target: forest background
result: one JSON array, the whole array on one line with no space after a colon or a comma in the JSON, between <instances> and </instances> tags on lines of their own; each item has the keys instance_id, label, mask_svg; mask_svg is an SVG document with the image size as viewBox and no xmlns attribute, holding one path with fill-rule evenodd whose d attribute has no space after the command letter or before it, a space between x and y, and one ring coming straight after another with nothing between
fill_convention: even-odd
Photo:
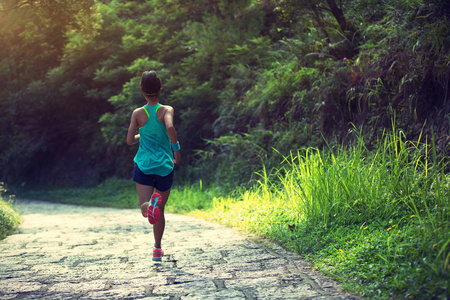
<instances>
[{"instance_id":1,"label":"forest background","mask_svg":"<svg viewBox=\"0 0 450 300\"><path fill-rule=\"evenodd\" d=\"M191 182L199 179L232 189L248 183L263 161L268 168L278 165L282 158L274 149L285 155L304 146L323 146L325 141L341 143L353 139L348 129L363 128L369 145L375 145L384 128L392 129L391 120L395 117L397 128L403 131L408 139L416 139L424 127L427 134L434 128L438 150L448 152L449 114L449 50L448 1L365 0L357 1L223 1L216 0L176 1L69 1L47 0L18 2L3 0L0 21L0 104L2 113L0 119L0 161L1 181L11 185L54 187L92 185L112 176L130 178L133 166L131 162L136 149L126 145L125 138L131 111L144 103L139 87L140 76L144 70L155 69L164 82L161 102L175 107L177 129L183 149L183 161L177 172L180 181Z\"/></svg>"},{"instance_id":2,"label":"forest background","mask_svg":"<svg viewBox=\"0 0 450 300\"><path fill-rule=\"evenodd\" d=\"M15 191L80 187L111 186L116 195L124 182L130 182L137 146L129 147L125 141L132 109L146 104L138 87L142 71L154 69L163 80L162 102L175 108L175 124L182 149L182 164L176 167L176 185L183 187L178 198L200 199L199 209L214 201L215 212L211 218L267 236L313 259L332 274L349 274L359 286L351 289L365 295L441 298L448 292L448 270L450 254L449 194L450 114L450 2L443 0L329 0L325 1L263 0L166 0L129 1L109 0L1 0L0 5L0 181ZM276 210L274 198L286 202L290 209L285 211ZM124 188L115 196L129 199L129 190ZM244 216L225 216L227 211L249 214ZM292 198L302 202L302 207L292 204ZM89 190L92 197L99 198L93 190Z\"/></svg>"}]
</instances>

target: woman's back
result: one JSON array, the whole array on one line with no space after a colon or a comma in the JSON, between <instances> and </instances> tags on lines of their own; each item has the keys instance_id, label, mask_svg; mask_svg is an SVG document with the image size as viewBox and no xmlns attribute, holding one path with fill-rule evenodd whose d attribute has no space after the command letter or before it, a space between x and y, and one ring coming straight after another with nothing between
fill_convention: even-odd
<instances>
[{"instance_id":1,"label":"woman's back","mask_svg":"<svg viewBox=\"0 0 450 300\"><path fill-rule=\"evenodd\" d=\"M141 110L145 112L145 117L139 110L138 123L141 127L139 128L140 138L140 142L139 149L134 159L134 161L142 172L146 174L153 174L161 176L166 176L172 171L174 166L173 161L173 155L170 141L164 121L164 115L163 113L165 109L160 103L152 106L146 105ZM158 116L157 111L161 110L160 115L162 122Z\"/></svg>"}]
</instances>

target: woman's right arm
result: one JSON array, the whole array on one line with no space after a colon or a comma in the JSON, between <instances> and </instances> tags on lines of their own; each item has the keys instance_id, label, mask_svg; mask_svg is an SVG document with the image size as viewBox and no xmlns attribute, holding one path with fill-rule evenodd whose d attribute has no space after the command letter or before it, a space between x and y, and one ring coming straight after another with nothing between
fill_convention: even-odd
<instances>
[{"instance_id":1,"label":"woman's right arm","mask_svg":"<svg viewBox=\"0 0 450 300\"><path fill-rule=\"evenodd\" d=\"M137 119L136 116L136 109L132 114L129 127L128 129L127 138L127 144L130 145L135 144L139 142L140 136L139 134L135 135L138 125Z\"/></svg>"}]
</instances>

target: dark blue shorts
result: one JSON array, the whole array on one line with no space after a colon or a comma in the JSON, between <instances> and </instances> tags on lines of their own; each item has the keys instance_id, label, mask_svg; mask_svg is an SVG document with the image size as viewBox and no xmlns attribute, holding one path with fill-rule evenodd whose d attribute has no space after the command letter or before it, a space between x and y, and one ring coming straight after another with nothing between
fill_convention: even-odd
<instances>
[{"instance_id":1,"label":"dark blue shorts","mask_svg":"<svg viewBox=\"0 0 450 300\"><path fill-rule=\"evenodd\" d=\"M165 176L153 175L154 174L148 175L143 173L138 167L136 162L134 166L133 181L143 185L152 186L156 189L162 192L166 191L170 189L173 183L173 178L174 173L173 169L172 171L169 175Z\"/></svg>"}]
</instances>

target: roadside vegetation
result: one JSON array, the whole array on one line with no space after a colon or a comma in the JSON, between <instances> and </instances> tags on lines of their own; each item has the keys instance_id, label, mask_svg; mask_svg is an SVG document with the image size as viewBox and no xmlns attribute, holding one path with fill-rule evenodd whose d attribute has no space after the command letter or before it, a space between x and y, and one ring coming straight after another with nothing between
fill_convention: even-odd
<instances>
[{"instance_id":1,"label":"roadside vegetation","mask_svg":"<svg viewBox=\"0 0 450 300\"><path fill-rule=\"evenodd\" d=\"M19 193L21 197L30 199L43 200L51 202L89 206L123 208L134 208L139 209L139 202L134 182L130 179L111 178L98 185L87 188L72 188L50 189L20 190ZM207 209L212 207L211 199L220 195L220 189L204 189L201 182L191 185L174 185L170 196L170 200L166 207L169 212L176 213L188 213L197 210Z\"/></svg>"},{"instance_id":2,"label":"roadside vegetation","mask_svg":"<svg viewBox=\"0 0 450 300\"><path fill-rule=\"evenodd\" d=\"M12 197L6 195L6 189L3 183L0 183L0 240L4 238L13 232L21 222L21 217L14 208L14 205L12 201Z\"/></svg>"},{"instance_id":3,"label":"roadside vegetation","mask_svg":"<svg viewBox=\"0 0 450 300\"><path fill-rule=\"evenodd\" d=\"M422 141L412 142L404 139L401 131L383 135L376 151L369 151L359 134L357 143L348 148L343 146L324 152L314 148L303 149L283 158L283 163L277 169L260 171L258 183L250 189L225 197L214 198L212 210L193 213L267 238L297 252L314 263L316 267L340 281L350 290L373 299L411 298L418 299L445 299L448 295L450 248L450 175L443 172L449 162L437 159L432 148Z\"/></svg>"}]
</instances>

